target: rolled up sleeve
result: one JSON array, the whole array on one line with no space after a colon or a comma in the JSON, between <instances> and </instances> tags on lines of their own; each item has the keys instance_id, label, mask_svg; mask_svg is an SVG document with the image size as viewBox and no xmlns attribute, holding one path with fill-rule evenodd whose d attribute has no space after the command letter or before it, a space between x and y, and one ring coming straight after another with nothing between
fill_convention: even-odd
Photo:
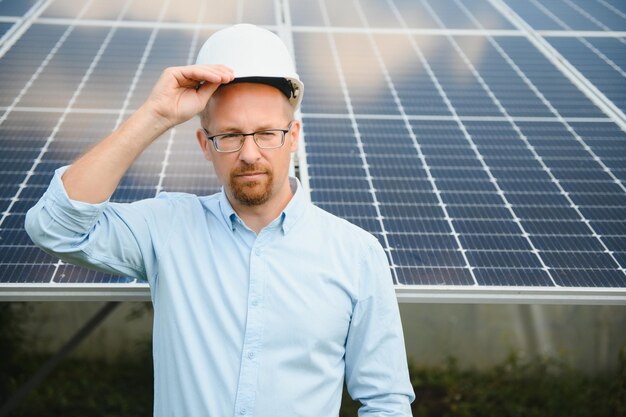
<instances>
[{"instance_id":1,"label":"rolled up sleeve","mask_svg":"<svg viewBox=\"0 0 626 417\"><path fill-rule=\"evenodd\" d=\"M91 204L70 199L65 190L61 178L68 166L56 170L50 185L39 201L26 213L25 228L32 241L46 252L58 257L67 262L104 272L141 279L148 279L150 267L155 261L156 256L150 229L146 215L148 213L146 200L128 204L106 202Z\"/></svg>"},{"instance_id":2,"label":"rolled up sleeve","mask_svg":"<svg viewBox=\"0 0 626 417\"><path fill-rule=\"evenodd\" d=\"M361 281L360 298L355 305L346 343L346 380L348 391L352 398L359 401L363 404L359 411L359 416L387 416L402 417L411 416L410 403L416 398L410 382L403 334L399 311L389 267L384 251L377 242L370 249L369 256L364 260Z\"/></svg>"}]
</instances>

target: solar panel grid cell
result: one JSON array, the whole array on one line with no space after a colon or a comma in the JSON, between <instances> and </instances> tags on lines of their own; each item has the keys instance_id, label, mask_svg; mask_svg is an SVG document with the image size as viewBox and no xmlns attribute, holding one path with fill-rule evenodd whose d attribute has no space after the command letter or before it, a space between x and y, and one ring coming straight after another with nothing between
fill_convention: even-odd
<instances>
[{"instance_id":1,"label":"solar panel grid cell","mask_svg":"<svg viewBox=\"0 0 626 417\"><path fill-rule=\"evenodd\" d=\"M436 46L432 47L426 58L435 74L440 85L458 115L463 116L499 116L500 113L488 95L481 87L479 83L473 76L471 71L449 41L444 38L438 38ZM424 46L420 45L420 49L424 50Z\"/></svg>"},{"instance_id":2,"label":"solar panel grid cell","mask_svg":"<svg viewBox=\"0 0 626 417\"><path fill-rule=\"evenodd\" d=\"M626 30L626 12L620 11L617 5L612 5L608 2L603 0L598 0L597 3L591 2L591 3L579 0L570 0L574 8L582 14L598 24L605 30L620 31ZM624 9L623 4L620 6Z\"/></svg>"},{"instance_id":3,"label":"solar panel grid cell","mask_svg":"<svg viewBox=\"0 0 626 417\"><path fill-rule=\"evenodd\" d=\"M453 0L443 0L441 1L435 1L427 2L429 6L427 8L430 13L437 16L443 23L442 27L457 28L464 28L475 29L476 25L468 18Z\"/></svg>"},{"instance_id":4,"label":"solar panel grid cell","mask_svg":"<svg viewBox=\"0 0 626 417\"><path fill-rule=\"evenodd\" d=\"M360 114L397 114L398 112L390 92L386 85L384 76L378 66L365 36L361 35L347 35L339 34L333 36L340 59L340 64L344 73L354 112Z\"/></svg>"},{"instance_id":5,"label":"solar panel grid cell","mask_svg":"<svg viewBox=\"0 0 626 417\"><path fill-rule=\"evenodd\" d=\"M3 42L3 38L6 34L14 25L14 23L10 23L0 22L0 46Z\"/></svg>"},{"instance_id":6,"label":"solar panel grid cell","mask_svg":"<svg viewBox=\"0 0 626 417\"><path fill-rule=\"evenodd\" d=\"M62 33L64 28L60 27L43 25L36 25L26 32L0 61L0 89L2 93L0 96L0 105L5 106L11 105L18 95L25 84L36 72L42 62L53 46L58 40Z\"/></svg>"},{"instance_id":7,"label":"solar panel grid cell","mask_svg":"<svg viewBox=\"0 0 626 417\"><path fill-rule=\"evenodd\" d=\"M302 26L323 26L323 19L320 8L316 2L308 0L289 0L289 9L291 12L291 20L293 25ZM298 35L294 34L294 38Z\"/></svg>"},{"instance_id":8,"label":"solar panel grid cell","mask_svg":"<svg viewBox=\"0 0 626 417\"><path fill-rule=\"evenodd\" d=\"M0 276L5 277L2 282L13 284L46 284L50 283L50 279L55 269L53 262L54 260L51 256L47 259L38 258L35 256L30 256L27 264L11 262L0 264ZM33 255L37 255L39 251L33 251Z\"/></svg>"},{"instance_id":9,"label":"solar panel grid cell","mask_svg":"<svg viewBox=\"0 0 626 417\"><path fill-rule=\"evenodd\" d=\"M37 107L43 102L52 107L66 107L79 84L83 75L93 60L108 31L108 29L88 27L76 27L55 54L18 104L25 106Z\"/></svg>"},{"instance_id":10,"label":"solar panel grid cell","mask_svg":"<svg viewBox=\"0 0 626 417\"><path fill-rule=\"evenodd\" d=\"M362 12L364 17L369 24L371 26L383 28L396 28L398 23L393 11L385 1L371 0L364 0L357 3Z\"/></svg>"},{"instance_id":11,"label":"solar panel grid cell","mask_svg":"<svg viewBox=\"0 0 626 417\"><path fill-rule=\"evenodd\" d=\"M605 56L623 71L626 71L626 58L624 51L626 39L622 37L620 38L585 38L587 42ZM626 14L624 18L626 20Z\"/></svg>"},{"instance_id":12,"label":"solar panel grid cell","mask_svg":"<svg viewBox=\"0 0 626 417\"><path fill-rule=\"evenodd\" d=\"M523 2L519 2L514 0L504 0L508 6L509 6L527 23L537 30L556 30L561 29L560 25L540 8L536 2L527 1Z\"/></svg>"},{"instance_id":13,"label":"solar panel grid cell","mask_svg":"<svg viewBox=\"0 0 626 417\"><path fill-rule=\"evenodd\" d=\"M115 20L119 13L119 11L129 2L126 0L112 0L107 2L97 1L93 2L82 17L84 19L106 19ZM59 9L63 6L63 3L57 2L47 9L47 13L52 13L55 9ZM62 16L61 11L56 12Z\"/></svg>"},{"instance_id":14,"label":"solar panel grid cell","mask_svg":"<svg viewBox=\"0 0 626 417\"><path fill-rule=\"evenodd\" d=\"M302 111L306 113L346 113L347 111L341 92L338 79L333 67L331 52L326 40L326 36L322 34L310 34L294 33L294 47L296 51L296 59L300 76L306 86L310 85L315 87L307 90L306 97L302 105Z\"/></svg>"},{"instance_id":15,"label":"solar panel grid cell","mask_svg":"<svg viewBox=\"0 0 626 417\"><path fill-rule=\"evenodd\" d=\"M484 27L488 29L502 29L511 30L515 29L514 25L498 12L489 1L483 0L474 0L464 1L454 0L455 5L460 8L465 15L476 25L480 27ZM479 24L474 20L478 20ZM447 23L446 27L450 27Z\"/></svg>"},{"instance_id":16,"label":"solar panel grid cell","mask_svg":"<svg viewBox=\"0 0 626 417\"><path fill-rule=\"evenodd\" d=\"M322 15L324 24L335 27L363 27L362 23L359 19L355 8L353 2L348 1L342 2L329 2L321 0L317 0L318 4L326 9L326 18L322 12Z\"/></svg>"},{"instance_id":17,"label":"solar panel grid cell","mask_svg":"<svg viewBox=\"0 0 626 417\"><path fill-rule=\"evenodd\" d=\"M614 62L607 56L585 39L567 38L558 38L554 37L549 39L550 43L570 62L580 71L617 106L623 111L626 111L626 69L620 66ZM621 53L626 55L626 44L621 44Z\"/></svg>"},{"instance_id":18,"label":"solar panel grid cell","mask_svg":"<svg viewBox=\"0 0 626 417\"><path fill-rule=\"evenodd\" d=\"M388 63L387 67L390 77L394 84L405 111L409 115L446 115L450 114L426 70L414 52L406 36L396 35L378 35L374 39L384 61ZM432 38L423 38L424 48L432 49Z\"/></svg>"},{"instance_id":19,"label":"solar panel grid cell","mask_svg":"<svg viewBox=\"0 0 626 417\"><path fill-rule=\"evenodd\" d=\"M77 108L104 108L117 109L121 108L123 103L134 73L150 35L150 30L120 28L114 35L109 46L100 59L98 65L81 91L74 105Z\"/></svg>"},{"instance_id":20,"label":"solar panel grid cell","mask_svg":"<svg viewBox=\"0 0 626 417\"><path fill-rule=\"evenodd\" d=\"M551 0L547 1L541 2L540 6L544 12L550 16L553 20L557 21L563 29L574 30L603 30L602 24L597 19L575 3L569 0Z\"/></svg>"},{"instance_id":21,"label":"solar panel grid cell","mask_svg":"<svg viewBox=\"0 0 626 417\"><path fill-rule=\"evenodd\" d=\"M67 18L76 18L81 16L81 12L87 11L76 7L76 3L71 0L55 0L45 9L41 15L41 17L48 18L46 17ZM85 6L89 9L93 4L94 0L86 2Z\"/></svg>"},{"instance_id":22,"label":"solar panel grid cell","mask_svg":"<svg viewBox=\"0 0 626 417\"><path fill-rule=\"evenodd\" d=\"M622 17L626 16L626 5L625 5L619 0L598 0L599 3L603 6Z\"/></svg>"},{"instance_id":23,"label":"solar panel grid cell","mask_svg":"<svg viewBox=\"0 0 626 417\"><path fill-rule=\"evenodd\" d=\"M0 2L0 16L13 16L20 17L24 15L38 0L4 0Z\"/></svg>"},{"instance_id":24,"label":"solar panel grid cell","mask_svg":"<svg viewBox=\"0 0 626 417\"><path fill-rule=\"evenodd\" d=\"M492 267L490 268L476 268L474 273L480 286L522 286L531 287L535 286L548 287L553 286L551 278L545 270L534 268L515 268L511 267L501 268Z\"/></svg>"},{"instance_id":25,"label":"solar panel grid cell","mask_svg":"<svg viewBox=\"0 0 626 417\"><path fill-rule=\"evenodd\" d=\"M509 37L503 37L498 40L498 44L512 59L530 80L552 105L561 116L566 117L602 117L601 111L579 90L525 39Z\"/></svg>"},{"instance_id":26,"label":"solar panel grid cell","mask_svg":"<svg viewBox=\"0 0 626 417\"><path fill-rule=\"evenodd\" d=\"M448 267L418 267L404 266L396 269L396 273L400 281L406 285L432 285L455 286L469 286L475 283L473 276L466 268L462 267L455 268L450 266Z\"/></svg>"}]
</instances>

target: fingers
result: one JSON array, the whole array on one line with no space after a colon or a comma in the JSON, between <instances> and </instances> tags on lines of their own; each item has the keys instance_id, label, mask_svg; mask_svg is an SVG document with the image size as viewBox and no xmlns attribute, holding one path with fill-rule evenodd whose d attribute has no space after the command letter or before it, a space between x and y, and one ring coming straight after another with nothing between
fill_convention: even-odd
<instances>
[{"instance_id":1,"label":"fingers","mask_svg":"<svg viewBox=\"0 0 626 417\"><path fill-rule=\"evenodd\" d=\"M232 69L223 65L192 65L184 67L179 67L180 74L184 77L184 80L178 79L180 85L182 86L183 84L189 88L195 88L198 99L203 108L210 98L220 85L231 82L234 78L234 73Z\"/></svg>"},{"instance_id":2,"label":"fingers","mask_svg":"<svg viewBox=\"0 0 626 417\"><path fill-rule=\"evenodd\" d=\"M173 126L191 118L205 107L211 96L220 85L230 82L234 79L233 70L223 65L188 65L190 66L171 67L164 70L161 76L153 88L151 93L146 102L146 108L165 121L168 125Z\"/></svg>"},{"instance_id":3,"label":"fingers","mask_svg":"<svg viewBox=\"0 0 626 417\"><path fill-rule=\"evenodd\" d=\"M206 104L213 94L221 84L206 82L198 86L197 90L197 94L199 101Z\"/></svg>"},{"instance_id":4,"label":"fingers","mask_svg":"<svg viewBox=\"0 0 626 417\"><path fill-rule=\"evenodd\" d=\"M201 83L223 84L231 81L235 78L232 69L231 69L223 65L214 65L199 64L180 67L174 67L169 69L180 87L189 88L196 88Z\"/></svg>"}]
</instances>

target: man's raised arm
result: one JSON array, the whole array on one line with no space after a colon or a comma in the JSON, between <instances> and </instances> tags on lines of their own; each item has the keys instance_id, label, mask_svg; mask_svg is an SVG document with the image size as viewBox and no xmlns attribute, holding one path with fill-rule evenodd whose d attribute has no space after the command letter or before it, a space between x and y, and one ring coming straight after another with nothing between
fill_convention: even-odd
<instances>
[{"instance_id":1,"label":"man's raised arm","mask_svg":"<svg viewBox=\"0 0 626 417\"><path fill-rule=\"evenodd\" d=\"M112 203L107 201L132 163L156 138L170 128L189 119L202 110L218 86L233 79L232 70L220 65L194 65L165 69L146 102L118 129L93 147L70 166L58 169L44 195L26 214L25 228L35 245L67 262L110 273L148 280L154 275L155 255L154 236L167 232L165 225L151 229L146 222L151 213L172 209L165 202L149 199L126 204Z\"/></svg>"},{"instance_id":2,"label":"man's raised arm","mask_svg":"<svg viewBox=\"0 0 626 417\"><path fill-rule=\"evenodd\" d=\"M192 65L188 66L167 68L162 74L145 103L126 121L118 129L98 143L73 163L65 172L61 180L70 199L93 204L105 201L112 195L123 176L138 156L158 137L172 127L188 120L205 108L210 97L221 84L231 82L234 77L232 70L222 65Z\"/></svg>"}]
</instances>

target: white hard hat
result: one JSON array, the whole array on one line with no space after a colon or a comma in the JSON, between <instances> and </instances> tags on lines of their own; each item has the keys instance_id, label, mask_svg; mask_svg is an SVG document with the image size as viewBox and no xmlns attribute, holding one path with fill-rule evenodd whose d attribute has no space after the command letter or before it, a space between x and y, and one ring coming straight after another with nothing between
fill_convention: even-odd
<instances>
[{"instance_id":1,"label":"white hard hat","mask_svg":"<svg viewBox=\"0 0 626 417\"><path fill-rule=\"evenodd\" d=\"M196 64L223 64L233 69L235 78L234 82L249 81L270 84L280 89L288 98L294 109L298 108L302 99L304 87L295 70L294 64L286 46L278 36L270 31L251 24L238 24L218 31L208 38L200 50L196 60Z\"/></svg>"}]
</instances>

